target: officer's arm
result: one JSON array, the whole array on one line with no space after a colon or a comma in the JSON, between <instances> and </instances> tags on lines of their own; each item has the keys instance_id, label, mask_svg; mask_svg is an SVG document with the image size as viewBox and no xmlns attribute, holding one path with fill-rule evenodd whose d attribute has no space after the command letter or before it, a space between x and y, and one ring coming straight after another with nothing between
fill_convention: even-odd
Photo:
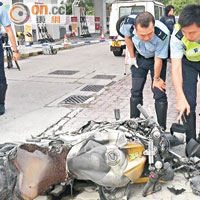
<instances>
[{"instance_id":1,"label":"officer's arm","mask_svg":"<svg viewBox=\"0 0 200 200\"><path fill-rule=\"evenodd\" d=\"M182 59L180 58L171 58L172 64L172 81L176 92L177 98L177 108L179 111L178 121L179 120L180 120L182 115L186 110L187 115L189 115L190 111L190 107L187 101L183 91L183 86L182 69Z\"/></svg>"},{"instance_id":2,"label":"officer's arm","mask_svg":"<svg viewBox=\"0 0 200 200\"><path fill-rule=\"evenodd\" d=\"M164 81L160 78L160 73L162 69L162 59L156 56L154 58L155 62L154 63L154 77L153 84L153 88L155 88L155 87L164 92L165 88L166 90L166 85Z\"/></svg>"},{"instance_id":3,"label":"officer's arm","mask_svg":"<svg viewBox=\"0 0 200 200\"><path fill-rule=\"evenodd\" d=\"M134 46L131 38L130 37L126 37L125 35L125 39L126 45L127 47L131 58L134 58L135 57L134 50Z\"/></svg>"},{"instance_id":4,"label":"officer's arm","mask_svg":"<svg viewBox=\"0 0 200 200\"><path fill-rule=\"evenodd\" d=\"M178 99L180 99L184 97L185 97L183 91L182 86L183 82L182 75L182 62L180 58L173 58L171 59L172 65L172 79L175 89L177 96Z\"/></svg>"},{"instance_id":5,"label":"officer's arm","mask_svg":"<svg viewBox=\"0 0 200 200\"><path fill-rule=\"evenodd\" d=\"M18 50L17 47L15 37L11 26L7 26L5 27L4 27L8 35L9 39L11 42L13 49L13 60L15 60L15 61L20 59L20 55Z\"/></svg>"},{"instance_id":6,"label":"officer's arm","mask_svg":"<svg viewBox=\"0 0 200 200\"><path fill-rule=\"evenodd\" d=\"M154 78L155 80L160 78L160 74L162 69L162 59L156 56L155 55L154 62L155 60L154 65Z\"/></svg>"},{"instance_id":7,"label":"officer's arm","mask_svg":"<svg viewBox=\"0 0 200 200\"><path fill-rule=\"evenodd\" d=\"M160 79L160 74L162 69L162 65L163 63L162 59L166 59L168 56L169 38L169 30L168 33L163 32L160 28L157 28L158 33L156 33L157 37L159 38L158 41L155 52L154 61L155 59L154 66L154 81L153 86L157 87L161 90L165 89L165 85L164 81ZM159 84L157 83L159 81L160 81ZM165 28L167 29L166 26ZM156 83L156 79L157 81Z\"/></svg>"},{"instance_id":8,"label":"officer's arm","mask_svg":"<svg viewBox=\"0 0 200 200\"><path fill-rule=\"evenodd\" d=\"M13 49L14 52L17 52L17 47L15 37L11 26L6 26L8 27L4 27L8 35L9 39L11 42Z\"/></svg>"}]
</instances>

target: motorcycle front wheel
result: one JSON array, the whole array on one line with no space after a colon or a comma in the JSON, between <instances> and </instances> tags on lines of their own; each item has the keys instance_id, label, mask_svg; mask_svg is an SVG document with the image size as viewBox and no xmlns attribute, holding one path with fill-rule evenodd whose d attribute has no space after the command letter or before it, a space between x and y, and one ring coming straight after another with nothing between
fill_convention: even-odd
<instances>
[{"instance_id":1,"label":"motorcycle front wheel","mask_svg":"<svg viewBox=\"0 0 200 200\"><path fill-rule=\"evenodd\" d=\"M127 187L119 188L111 188L109 187L99 186L99 194L100 200L128 200L128 198L126 194Z\"/></svg>"}]
</instances>

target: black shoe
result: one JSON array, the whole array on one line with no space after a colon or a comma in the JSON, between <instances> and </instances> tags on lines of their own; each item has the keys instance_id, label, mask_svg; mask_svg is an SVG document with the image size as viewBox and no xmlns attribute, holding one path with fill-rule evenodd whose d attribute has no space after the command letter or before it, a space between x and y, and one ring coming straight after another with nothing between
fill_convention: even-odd
<instances>
[{"instance_id":1,"label":"black shoe","mask_svg":"<svg viewBox=\"0 0 200 200\"><path fill-rule=\"evenodd\" d=\"M0 105L0 115L3 115L5 112L5 106L4 105Z\"/></svg>"},{"instance_id":2,"label":"black shoe","mask_svg":"<svg viewBox=\"0 0 200 200\"><path fill-rule=\"evenodd\" d=\"M0 115L1 115L5 113L5 99L7 87L7 84L0 84Z\"/></svg>"}]
</instances>

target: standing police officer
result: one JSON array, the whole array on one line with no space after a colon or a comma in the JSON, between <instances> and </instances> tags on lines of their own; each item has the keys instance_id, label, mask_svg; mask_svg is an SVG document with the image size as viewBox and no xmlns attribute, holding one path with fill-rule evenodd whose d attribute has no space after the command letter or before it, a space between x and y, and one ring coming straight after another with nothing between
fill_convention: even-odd
<instances>
[{"instance_id":1,"label":"standing police officer","mask_svg":"<svg viewBox=\"0 0 200 200\"><path fill-rule=\"evenodd\" d=\"M174 6L170 5L168 5L165 9L165 16L161 17L160 21L165 24L170 31L171 35L172 34L174 27L174 25L176 22L174 14Z\"/></svg>"},{"instance_id":2,"label":"standing police officer","mask_svg":"<svg viewBox=\"0 0 200 200\"><path fill-rule=\"evenodd\" d=\"M198 77L200 74L200 5L187 5L182 11L179 17L178 23L175 27L174 31L171 38L171 49L172 71L172 78L176 93L177 97L177 103L176 108L180 113L177 119L180 119L183 114L186 113L185 115L188 126L186 134L186 142L188 143L192 137L193 138L196 139L196 109L197 87Z\"/></svg>"},{"instance_id":3,"label":"standing police officer","mask_svg":"<svg viewBox=\"0 0 200 200\"><path fill-rule=\"evenodd\" d=\"M165 85L167 60L168 55L169 37L170 34L168 29L161 21L155 20L152 14L148 12L144 12L137 15L131 15L126 18L124 23L119 31L125 36L125 41L131 57L130 61L132 76L132 85L130 103L130 117L133 118L139 117L140 113L136 106L139 104L143 104L143 90L146 80L149 69L151 73L152 83L152 88L154 95L155 102L155 106L157 117L158 123L166 130L167 105L168 107L166 92L165 94L166 83Z\"/></svg>"},{"instance_id":4,"label":"standing police officer","mask_svg":"<svg viewBox=\"0 0 200 200\"><path fill-rule=\"evenodd\" d=\"M18 60L20 57L20 55L17 49L16 42L12 29L10 20L9 19L6 9L4 8L2 3L0 1L0 23L5 29L11 42L13 49L13 58L14 60ZM4 114L5 110L5 98L7 87L7 83L5 75L4 66L4 51L2 46L2 42L0 39L0 115Z\"/></svg>"}]
</instances>

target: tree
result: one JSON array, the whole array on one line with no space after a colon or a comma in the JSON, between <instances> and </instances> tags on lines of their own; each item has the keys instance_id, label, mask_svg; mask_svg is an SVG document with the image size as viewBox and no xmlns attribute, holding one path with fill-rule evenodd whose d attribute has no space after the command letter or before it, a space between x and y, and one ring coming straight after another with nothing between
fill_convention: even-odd
<instances>
[{"instance_id":1,"label":"tree","mask_svg":"<svg viewBox=\"0 0 200 200\"><path fill-rule=\"evenodd\" d=\"M173 5L175 8L175 15L179 15L181 11L186 5L191 4L200 4L200 0L157 0L167 6L168 5Z\"/></svg>"},{"instance_id":2,"label":"tree","mask_svg":"<svg viewBox=\"0 0 200 200\"><path fill-rule=\"evenodd\" d=\"M160 2L164 4L165 6L169 0L157 0Z\"/></svg>"},{"instance_id":3,"label":"tree","mask_svg":"<svg viewBox=\"0 0 200 200\"><path fill-rule=\"evenodd\" d=\"M71 15L72 13L72 4L68 4L70 5L66 5L66 15Z\"/></svg>"},{"instance_id":4,"label":"tree","mask_svg":"<svg viewBox=\"0 0 200 200\"><path fill-rule=\"evenodd\" d=\"M191 4L195 4L200 3L200 0L169 0L167 4L167 5L171 5L169 4L173 5L174 2L175 11L175 15L179 15L183 8L187 5Z\"/></svg>"},{"instance_id":5,"label":"tree","mask_svg":"<svg viewBox=\"0 0 200 200\"><path fill-rule=\"evenodd\" d=\"M94 0L82 0L81 2L80 0L79 6L81 7L85 7L86 11L86 15L94 15ZM73 14L72 13L72 6L73 0L69 0L71 1L68 1L68 5L66 7L66 13L69 15Z\"/></svg>"},{"instance_id":6,"label":"tree","mask_svg":"<svg viewBox=\"0 0 200 200\"><path fill-rule=\"evenodd\" d=\"M83 0L85 1L81 1L79 5L81 7L85 7L86 9L86 15L94 15L94 0Z\"/></svg>"}]
</instances>

